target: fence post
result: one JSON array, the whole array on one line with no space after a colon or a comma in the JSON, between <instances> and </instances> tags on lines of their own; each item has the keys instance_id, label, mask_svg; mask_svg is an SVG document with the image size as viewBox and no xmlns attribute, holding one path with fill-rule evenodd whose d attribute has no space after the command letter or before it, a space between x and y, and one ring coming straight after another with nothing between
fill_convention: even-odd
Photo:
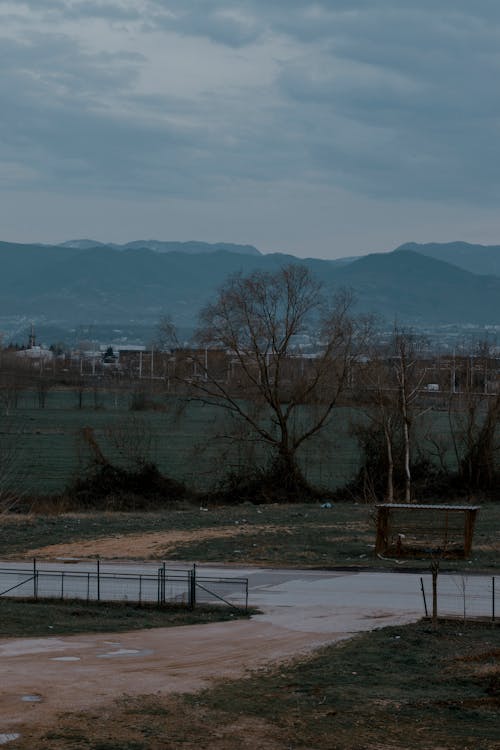
<instances>
[{"instance_id":1,"label":"fence post","mask_svg":"<svg viewBox=\"0 0 500 750\"><path fill-rule=\"evenodd\" d=\"M433 628L436 629L438 624L438 590L437 586L440 564L440 560L435 560L431 563L432 583L432 618Z\"/></svg>"},{"instance_id":2,"label":"fence post","mask_svg":"<svg viewBox=\"0 0 500 750\"><path fill-rule=\"evenodd\" d=\"M189 573L189 605L192 610L196 607L196 564L193 564L193 569Z\"/></svg>"},{"instance_id":3,"label":"fence post","mask_svg":"<svg viewBox=\"0 0 500 750\"><path fill-rule=\"evenodd\" d=\"M493 575L492 580L492 624L495 624L495 578Z\"/></svg>"},{"instance_id":4,"label":"fence post","mask_svg":"<svg viewBox=\"0 0 500 750\"><path fill-rule=\"evenodd\" d=\"M142 604L142 576L140 573L139 578L139 606L143 605Z\"/></svg>"},{"instance_id":5,"label":"fence post","mask_svg":"<svg viewBox=\"0 0 500 750\"><path fill-rule=\"evenodd\" d=\"M65 599L64 598L64 577L65 573L63 570L61 573L61 600Z\"/></svg>"},{"instance_id":6,"label":"fence post","mask_svg":"<svg viewBox=\"0 0 500 750\"><path fill-rule=\"evenodd\" d=\"M245 610L248 610L248 598L249 594L248 589L248 578L244 580L246 580L245 587Z\"/></svg>"},{"instance_id":7,"label":"fence post","mask_svg":"<svg viewBox=\"0 0 500 750\"><path fill-rule=\"evenodd\" d=\"M90 572L87 572L87 603L89 602L90 596Z\"/></svg>"},{"instance_id":8,"label":"fence post","mask_svg":"<svg viewBox=\"0 0 500 750\"><path fill-rule=\"evenodd\" d=\"M163 561L162 570L162 604L165 604L166 600L166 563L167 562Z\"/></svg>"},{"instance_id":9,"label":"fence post","mask_svg":"<svg viewBox=\"0 0 500 750\"><path fill-rule=\"evenodd\" d=\"M100 601L100 560L98 557L97 562L97 601Z\"/></svg>"},{"instance_id":10,"label":"fence post","mask_svg":"<svg viewBox=\"0 0 500 750\"><path fill-rule=\"evenodd\" d=\"M425 616L428 617L428 611L425 593L423 578L421 576L420 578L421 590L423 598L424 608L425 612Z\"/></svg>"},{"instance_id":11,"label":"fence post","mask_svg":"<svg viewBox=\"0 0 500 750\"><path fill-rule=\"evenodd\" d=\"M34 556L33 561L33 592L34 600L36 601L38 597L38 585L36 559Z\"/></svg>"}]
</instances>

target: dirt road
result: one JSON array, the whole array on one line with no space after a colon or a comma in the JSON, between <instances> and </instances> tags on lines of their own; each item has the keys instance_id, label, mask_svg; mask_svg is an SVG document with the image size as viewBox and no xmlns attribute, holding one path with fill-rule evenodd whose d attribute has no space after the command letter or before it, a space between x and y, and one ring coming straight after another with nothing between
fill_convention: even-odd
<instances>
[{"instance_id":1,"label":"dirt road","mask_svg":"<svg viewBox=\"0 0 500 750\"><path fill-rule=\"evenodd\" d=\"M245 675L245 671L304 654L321 645L345 638L357 632L388 624L399 624L417 619L422 613L417 577L410 574L345 573L318 571L244 569L238 568L233 574L249 576L250 601L264 612L250 620L198 626L137 631L128 633L32 639L0 639L0 733L15 733L22 725L45 724L61 711L87 709L126 694L130 695L194 691L215 679ZM231 571L226 567L223 574L230 575Z\"/></svg>"}]
</instances>

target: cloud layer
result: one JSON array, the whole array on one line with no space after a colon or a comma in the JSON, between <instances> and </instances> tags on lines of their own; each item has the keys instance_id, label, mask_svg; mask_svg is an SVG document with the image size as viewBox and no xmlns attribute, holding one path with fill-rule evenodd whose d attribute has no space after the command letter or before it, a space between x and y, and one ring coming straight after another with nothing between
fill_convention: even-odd
<instances>
[{"instance_id":1,"label":"cloud layer","mask_svg":"<svg viewBox=\"0 0 500 750\"><path fill-rule=\"evenodd\" d=\"M461 202L476 207L494 206L500 195L498 174L500 103L496 90L500 69L500 4L485 0L418 0L331 0L327 2L248 0L242 3L195 0L0 0L0 166L3 191L38 191L131 200L149 195L204 202L286 184L305 191L342 191L363 198L391 201Z\"/></svg>"}]
</instances>

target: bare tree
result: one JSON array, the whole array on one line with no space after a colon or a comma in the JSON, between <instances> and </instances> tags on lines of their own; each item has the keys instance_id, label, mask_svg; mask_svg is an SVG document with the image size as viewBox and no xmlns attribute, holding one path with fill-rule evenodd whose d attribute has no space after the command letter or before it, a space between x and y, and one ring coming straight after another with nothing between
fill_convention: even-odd
<instances>
[{"instance_id":1,"label":"bare tree","mask_svg":"<svg viewBox=\"0 0 500 750\"><path fill-rule=\"evenodd\" d=\"M354 431L366 453L368 445L375 443L376 447L380 445L380 459L377 463L379 467L383 457L382 450L385 458L383 462L386 475L385 490L385 500L391 504L394 500L395 494L394 483L396 443L400 424L397 403L395 397L395 391L391 386L391 365L386 352L379 349L372 349L368 358L364 364L358 368L359 377L358 388L358 402L362 403L361 410L365 421L356 424Z\"/></svg>"},{"instance_id":2,"label":"bare tree","mask_svg":"<svg viewBox=\"0 0 500 750\"><path fill-rule=\"evenodd\" d=\"M467 364L466 372L462 379L460 391L450 394L449 407L449 423L458 471L458 476L469 493L480 490L489 491L498 484L498 456L500 452L499 426L500 422L500 392L489 392L487 376L488 370L494 371L495 365L481 346L478 351L466 358Z\"/></svg>"},{"instance_id":3,"label":"bare tree","mask_svg":"<svg viewBox=\"0 0 500 750\"><path fill-rule=\"evenodd\" d=\"M393 367L397 385L399 405L402 427L404 451L405 501L411 503L411 462L412 430L416 414L418 394L424 379L424 371L418 366L423 342L422 337L418 336L411 331L404 330L395 326L392 337L393 359ZM420 410L419 415L423 414Z\"/></svg>"},{"instance_id":4,"label":"bare tree","mask_svg":"<svg viewBox=\"0 0 500 750\"><path fill-rule=\"evenodd\" d=\"M424 339L412 332L395 326L388 342L382 345L376 341L368 351L367 361L359 367L358 395L358 405L364 416L364 421L357 424L354 429L364 450L365 460L370 459L372 463L371 470L383 469L385 476L385 500L393 503L401 475L405 502L412 502L412 466L415 450L415 422L430 408L422 402L421 391L425 373L422 358ZM381 476L376 476L376 484L380 485Z\"/></svg>"},{"instance_id":5,"label":"bare tree","mask_svg":"<svg viewBox=\"0 0 500 750\"><path fill-rule=\"evenodd\" d=\"M278 479L285 491L292 492L308 486L297 463L297 452L304 443L320 432L331 418L340 396L346 387L357 343L363 324L352 316L350 311L352 300L349 293L340 293L328 304L323 299L321 285L303 265L292 264L272 272L256 271L247 276L239 274L231 277L220 289L214 301L203 309L196 337L196 349L190 351L192 366L190 381L192 391L196 397L219 405L244 421L258 438L271 448L273 456L272 475ZM223 372L220 366L211 368L209 352L220 350L230 369ZM311 343L311 356L304 357L304 341Z\"/></svg>"},{"instance_id":6,"label":"bare tree","mask_svg":"<svg viewBox=\"0 0 500 750\"><path fill-rule=\"evenodd\" d=\"M5 416L1 415L0 418L0 515L13 510L16 506L22 494L19 489L19 480L22 475L23 469L23 452L19 427L15 427Z\"/></svg>"},{"instance_id":7,"label":"bare tree","mask_svg":"<svg viewBox=\"0 0 500 750\"><path fill-rule=\"evenodd\" d=\"M152 459L154 438L150 426L142 416L132 413L125 418L108 424L104 429L104 436L116 455L121 459L126 468L133 468L139 470L148 464L153 463Z\"/></svg>"}]
</instances>

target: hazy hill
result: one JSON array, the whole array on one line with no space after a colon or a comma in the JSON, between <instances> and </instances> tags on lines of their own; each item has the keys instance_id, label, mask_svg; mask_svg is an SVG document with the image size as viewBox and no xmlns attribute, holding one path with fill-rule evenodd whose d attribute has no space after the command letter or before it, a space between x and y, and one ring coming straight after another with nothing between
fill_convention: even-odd
<instances>
[{"instance_id":1,"label":"hazy hill","mask_svg":"<svg viewBox=\"0 0 500 750\"><path fill-rule=\"evenodd\" d=\"M197 241L180 242L170 241L146 240L140 240L129 242L124 244L108 243L104 243L89 239L79 239L77 240L72 240L61 243L61 247L84 250L97 247L108 247L120 250L137 249L145 249L161 253L166 253L177 252L191 254L200 254L213 253L221 251L238 254L249 255L260 255L260 251L252 245L243 245L231 243L209 243Z\"/></svg>"},{"instance_id":2,"label":"hazy hill","mask_svg":"<svg viewBox=\"0 0 500 750\"><path fill-rule=\"evenodd\" d=\"M420 244L411 242L400 246L398 250L407 250L419 253L435 259L441 260L476 274L493 275L500 276L500 245L488 246L463 242L437 243Z\"/></svg>"},{"instance_id":3,"label":"hazy hill","mask_svg":"<svg viewBox=\"0 0 500 750\"><path fill-rule=\"evenodd\" d=\"M336 263L315 259L302 260L283 254L243 254L221 251L193 255L185 252L158 252L143 247L118 249L107 246L92 246L87 248L0 243L0 317L17 316L69 328L77 325L102 324L155 326L162 315L169 314L184 328L194 326L200 306L210 299L229 274L239 271L246 273L255 269L271 270L290 262L303 263L332 290L341 287L353 288L359 310L376 313L390 321L396 319L403 324L479 323L500 323L500 278L473 274L443 261L406 249L366 256L348 263Z\"/></svg>"},{"instance_id":4,"label":"hazy hill","mask_svg":"<svg viewBox=\"0 0 500 750\"><path fill-rule=\"evenodd\" d=\"M477 324L500 323L500 278L473 274L448 263L408 250L397 250L390 253L368 255L336 271L336 282L355 289L362 309L382 313L388 318L396 318L401 322L411 322L425 324L458 323L473 323Z\"/></svg>"}]
</instances>

